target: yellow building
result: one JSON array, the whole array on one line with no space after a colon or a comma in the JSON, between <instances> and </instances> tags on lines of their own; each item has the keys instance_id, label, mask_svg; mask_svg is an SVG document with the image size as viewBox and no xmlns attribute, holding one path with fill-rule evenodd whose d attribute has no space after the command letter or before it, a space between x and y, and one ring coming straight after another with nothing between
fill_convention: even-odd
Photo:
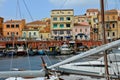
<instances>
[{"instance_id":1,"label":"yellow building","mask_svg":"<svg viewBox=\"0 0 120 80\"><path fill-rule=\"evenodd\" d=\"M35 39L39 37L39 30L37 29L31 28L29 29L25 29L25 27L22 31L22 37L24 38L28 38Z\"/></svg>"},{"instance_id":2,"label":"yellow building","mask_svg":"<svg viewBox=\"0 0 120 80\"><path fill-rule=\"evenodd\" d=\"M36 38L38 38L42 40L45 40L50 38L50 19L48 18L44 18L44 19L31 22L26 24L26 28L31 31L31 29L38 29L39 31L39 35L36 36ZM29 36L28 35L28 37L29 37Z\"/></svg>"},{"instance_id":3,"label":"yellow building","mask_svg":"<svg viewBox=\"0 0 120 80\"><path fill-rule=\"evenodd\" d=\"M87 18L86 15L76 15L78 16L74 16L74 23L87 22Z\"/></svg>"},{"instance_id":4,"label":"yellow building","mask_svg":"<svg viewBox=\"0 0 120 80\"><path fill-rule=\"evenodd\" d=\"M63 40L69 39L72 35L72 28L74 25L73 26L74 20L74 10L72 9L60 9L56 10L52 10L51 13L51 34L52 38L56 40L56 39Z\"/></svg>"},{"instance_id":5,"label":"yellow building","mask_svg":"<svg viewBox=\"0 0 120 80\"><path fill-rule=\"evenodd\" d=\"M2 32L3 26L3 22L4 18L0 17L0 37L3 36L3 30Z\"/></svg>"},{"instance_id":6,"label":"yellow building","mask_svg":"<svg viewBox=\"0 0 120 80\"><path fill-rule=\"evenodd\" d=\"M99 10L97 9L87 9L86 11L86 15L88 23L91 25L91 39L94 40L98 40L98 20Z\"/></svg>"},{"instance_id":7,"label":"yellow building","mask_svg":"<svg viewBox=\"0 0 120 80\"><path fill-rule=\"evenodd\" d=\"M25 25L25 19L21 19L23 20L9 20L3 23L3 36L6 37L14 37L12 36L17 37L22 37L22 30L24 29Z\"/></svg>"},{"instance_id":8,"label":"yellow building","mask_svg":"<svg viewBox=\"0 0 120 80\"><path fill-rule=\"evenodd\" d=\"M106 39L110 40L114 40L120 38L120 20L119 22L120 12L118 10L114 9L110 10L105 11L105 31ZM102 38L101 34L103 30L100 26L99 29L100 27L99 31L100 29L99 33L100 31L99 35L100 33L100 38ZM99 15L99 23L101 23L101 15ZM100 25L101 27L101 24Z\"/></svg>"}]
</instances>

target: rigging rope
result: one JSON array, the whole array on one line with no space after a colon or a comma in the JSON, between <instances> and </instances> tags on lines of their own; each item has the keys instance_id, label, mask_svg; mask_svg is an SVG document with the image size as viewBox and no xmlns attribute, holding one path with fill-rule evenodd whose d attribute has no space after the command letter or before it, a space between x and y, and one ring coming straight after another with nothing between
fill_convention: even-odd
<instances>
[{"instance_id":1,"label":"rigging rope","mask_svg":"<svg viewBox=\"0 0 120 80\"><path fill-rule=\"evenodd\" d=\"M23 2L27 11L28 11L28 15L29 14L32 21L34 21L33 17L32 16L26 3L25 0L23 0Z\"/></svg>"},{"instance_id":2,"label":"rigging rope","mask_svg":"<svg viewBox=\"0 0 120 80\"><path fill-rule=\"evenodd\" d=\"M19 0L17 0L17 4L16 8L17 6L16 13L16 19L18 16L18 12L21 19L22 18L20 5L19 2Z\"/></svg>"}]
</instances>

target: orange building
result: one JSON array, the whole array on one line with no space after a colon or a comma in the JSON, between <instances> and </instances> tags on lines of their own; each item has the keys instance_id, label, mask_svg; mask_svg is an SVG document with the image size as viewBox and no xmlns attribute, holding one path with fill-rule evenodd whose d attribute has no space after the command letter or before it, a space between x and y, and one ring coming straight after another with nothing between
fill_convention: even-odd
<instances>
[{"instance_id":1,"label":"orange building","mask_svg":"<svg viewBox=\"0 0 120 80\"><path fill-rule=\"evenodd\" d=\"M3 36L6 37L10 37L14 36L15 37L22 37L22 31L25 25L25 19L21 19L23 20L9 20L3 23Z\"/></svg>"},{"instance_id":2,"label":"orange building","mask_svg":"<svg viewBox=\"0 0 120 80\"><path fill-rule=\"evenodd\" d=\"M4 18L0 17L0 36L4 35L3 34L2 30L3 26L3 22Z\"/></svg>"}]
</instances>

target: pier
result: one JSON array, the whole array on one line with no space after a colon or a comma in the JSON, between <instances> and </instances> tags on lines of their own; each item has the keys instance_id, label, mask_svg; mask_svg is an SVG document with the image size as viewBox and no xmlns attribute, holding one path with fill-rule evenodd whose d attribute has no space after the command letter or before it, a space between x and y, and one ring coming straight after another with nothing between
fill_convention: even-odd
<instances>
[{"instance_id":1,"label":"pier","mask_svg":"<svg viewBox=\"0 0 120 80\"><path fill-rule=\"evenodd\" d=\"M84 45L88 47L89 48L93 47L94 46L99 46L103 43L101 41L97 41L87 40L89 41L85 40L81 40L83 41L79 40L70 41L66 41L58 40L60 41L54 40L52 40L48 41L50 40L44 41L30 40L24 40L18 41L20 40L16 40L12 41L14 40L7 40L9 41L2 40L4 41L0 41L0 47L2 47L6 48L10 46L14 46L19 45L19 46L23 45L28 47L32 47L34 49L46 49L52 46L60 46L64 43L66 43L74 46L75 47L81 46Z\"/></svg>"}]
</instances>

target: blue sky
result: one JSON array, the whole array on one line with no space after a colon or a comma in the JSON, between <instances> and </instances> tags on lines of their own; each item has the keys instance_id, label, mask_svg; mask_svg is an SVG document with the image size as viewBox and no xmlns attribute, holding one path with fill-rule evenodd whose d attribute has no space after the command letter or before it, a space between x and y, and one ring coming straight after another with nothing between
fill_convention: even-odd
<instances>
[{"instance_id":1,"label":"blue sky","mask_svg":"<svg viewBox=\"0 0 120 80\"><path fill-rule=\"evenodd\" d=\"M100 0L4 0L0 0L0 16L5 18L5 22L6 20L15 19L22 19L22 18L26 19L27 22L29 22L35 20L39 20L46 17L50 17L50 11L54 9L74 9L74 15L80 15L85 13L86 9L91 8L98 8L99 10L100 6ZM117 4L120 4L120 0L105 0L105 4L106 4L105 8L108 9L119 9L120 7L120 5ZM33 20L31 18L27 10L26 9L24 2L25 1L25 3L26 3L30 13L31 13L31 15L33 19ZM19 7L17 1L19 1ZM20 6L20 10L19 12L19 8ZM20 16L21 13L21 18Z\"/></svg>"}]
</instances>

